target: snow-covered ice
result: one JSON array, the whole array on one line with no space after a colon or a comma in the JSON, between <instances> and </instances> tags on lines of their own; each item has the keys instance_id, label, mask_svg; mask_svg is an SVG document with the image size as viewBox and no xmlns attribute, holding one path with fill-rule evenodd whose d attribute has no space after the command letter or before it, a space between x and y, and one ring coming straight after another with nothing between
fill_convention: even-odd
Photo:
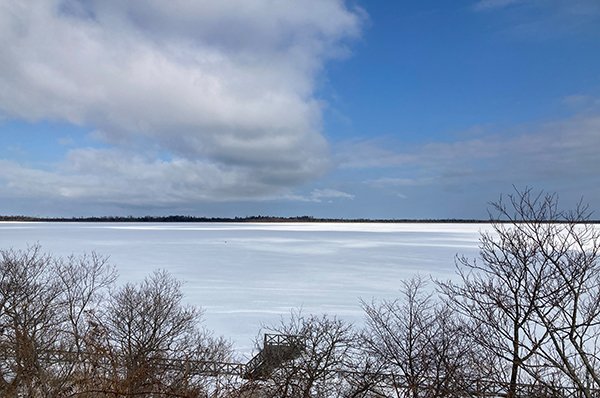
<instances>
[{"instance_id":1,"label":"snow-covered ice","mask_svg":"<svg viewBox=\"0 0 600 398\"><path fill-rule=\"evenodd\" d=\"M79 254L92 251L108 256L119 271L119 282L139 281L155 269L166 269L183 282L186 301L204 308L206 327L233 340L240 351L248 351L262 324L274 323L294 309L300 308L307 313L333 313L360 325L363 318L359 300L397 298L401 280L419 273L443 279L454 278L454 258L457 253L477 257L479 232L489 227L485 224L434 224L404 223L400 224L358 223L141 223L0 223L0 248L24 248L29 244L40 243L44 250L56 255Z\"/></svg>"}]
</instances>

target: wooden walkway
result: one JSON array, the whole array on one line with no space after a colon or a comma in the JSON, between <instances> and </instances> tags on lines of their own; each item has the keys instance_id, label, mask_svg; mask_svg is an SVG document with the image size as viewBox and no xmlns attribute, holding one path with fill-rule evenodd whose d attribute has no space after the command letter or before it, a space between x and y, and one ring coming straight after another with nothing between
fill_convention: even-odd
<instances>
[{"instance_id":1,"label":"wooden walkway","mask_svg":"<svg viewBox=\"0 0 600 398\"><path fill-rule=\"evenodd\" d=\"M190 375L219 377L220 376L232 376L251 381L261 381L268 380L270 375L277 369L285 369L290 366L288 362L302 355L305 350L305 341L301 336L273 334L265 334L262 348L247 364L242 363L181 359L148 358L154 365L166 370L184 371ZM405 377L394 374L376 373L372 374L342 369L324 372L348 380L368 380L371 386L383 390L387 389L411 391L415 388L407 382ZM447 396L459 397L500 398L507 396L508 384L489 380L463 380L462 386L453 385L454 391L444 390ZM576 388L560 386L550 387L531 384L519 384L517 394L518 398L585 398L584 392ZM53 350L45 353L37 358L38 362L50 365L68 363L72 364L82 360L86 361L87 354L70 351ZM422 391L435 388L436 379L422 378L417 388ZM0 361L10 361L15 357L8 352L0 352ZM103 365L108 366L114 363L115 358L111 359L107 357L100 360ZM600 390L593 390L591 395L595 398L600 398Z\"/></svg>"}]
</instances>

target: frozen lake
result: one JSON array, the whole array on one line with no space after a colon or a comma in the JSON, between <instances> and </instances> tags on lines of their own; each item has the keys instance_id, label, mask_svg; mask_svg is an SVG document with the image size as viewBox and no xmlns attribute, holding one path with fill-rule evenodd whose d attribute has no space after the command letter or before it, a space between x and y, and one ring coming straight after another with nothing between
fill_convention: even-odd
<instances>
[{"instance_id":1,"label":"frozen lake","mask_svg":"<svg viewBox=\"0 0 600 398\"><path fill-rule=\"evenodd\" d=\"M361 323L363 316L358 299L397 298L400 281L418 273L444 279L454 278L454 256L461 253L476 258L479 231L486 228L487 224L422 224L286 223L265 224L205 223L0 223L0 248L24 248L29 244L40 243L45 251L59 256L93 251L108 256L119 271L119 282L139 281L155 269L166 269L183 282L186 301L205 309L206 327L233 340L240 351L248 351L262 323L274 323L294 309L302 308L304 312L336 314L355 323Z\"/></svg>"}]
</instances>

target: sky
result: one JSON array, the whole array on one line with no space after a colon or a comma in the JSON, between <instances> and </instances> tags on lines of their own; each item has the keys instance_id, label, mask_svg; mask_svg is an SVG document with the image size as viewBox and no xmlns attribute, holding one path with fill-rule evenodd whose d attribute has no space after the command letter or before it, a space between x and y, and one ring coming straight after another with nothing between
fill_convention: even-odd
<instances>
[{"instance_id":1,"label":"sky","mask_svg":"<svg viewBox=\"0 0 600 398\"><path fill-rule=\"evenodd\" d=\"M210 217L263 215L350 218L486 218L488 204L509 192L526 187L557 193L565 208L582 199L600 212L600 3L596 0L368 0L141 0L0 0L0 215L60 216L147 215L179 214Z\"/></svg>"}]
</instances>

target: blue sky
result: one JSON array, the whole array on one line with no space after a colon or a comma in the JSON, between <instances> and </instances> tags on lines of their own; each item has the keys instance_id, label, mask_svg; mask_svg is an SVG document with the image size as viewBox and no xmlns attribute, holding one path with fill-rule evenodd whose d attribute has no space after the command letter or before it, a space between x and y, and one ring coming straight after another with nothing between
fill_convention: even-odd
<instances>
[{"instance_id":1,"label":"blue sky","mask_svg":"<svg viewBox=\"0 0 600 398\"><path fill-rule=\"evenodd\" d=\"M190 214L199 216L296 215L354 218L485 218L487 204L517 186L557 192L567 208L581 197L600 210L600 4L595 0L344 1L334 0L159 1L81 0L1 0L0 13L0 213L47 216L136 215Z\"/></svg>"}]
</instances>

